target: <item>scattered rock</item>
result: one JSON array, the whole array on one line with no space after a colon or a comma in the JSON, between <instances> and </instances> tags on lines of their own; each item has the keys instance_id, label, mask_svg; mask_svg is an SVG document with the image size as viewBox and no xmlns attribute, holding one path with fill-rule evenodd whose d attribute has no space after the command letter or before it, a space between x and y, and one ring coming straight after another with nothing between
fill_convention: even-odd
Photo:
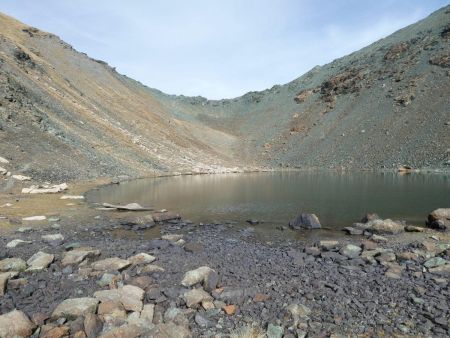
<instances>
[{"instance_id":1,"label":"scattered rock","mask_svg":"<svg viewBox=\"0 0 450 338\"><path fill-rule=\"evenodd\" d=\"M183 286L190 287L198 283L203 283L209 274L215 272L214 270L206 266L204 266L197 268L197 269L186 272L181 283Z\"/></svg>"},{"instance_id":2,"label":"scattered rock","mask_svg":"<svg viewBox=\"0 0 450 338\"><path fill-rule=\"evenodd\" d=\"M347 234L352 235L362 235L364 232L364 230L351 227L345 227L344 230L345 232L346 230Z\"/></svg>"},{"instance_id":3,"label":"scattered rock","mask_svg":"<svg viewBox=\"0 0 450 338\"><path fill-rule=\"evenodd\" d=\"M450 277L450 264L444 264L446 265L437 266L439 267L430 268L429 271L431 273L448 277Z\"/></svg>"},{"instance_id":4,"label":"scattered rock","mask_svg":"<svg viewBox=\"0 0 450 338\"><path fill-rule=\"evenodd\" d=\"M126 268L132 264L130 261L122 259L117 257L112 257L114 258L105 258L107 259L97 261L91 264L91 266L94 270L103 271L120 271Z\"/></svg>"},{"instance_id":5,"label":"scattered rock","mask_svg":"<svg viewBox=\"0 0 450 338\"><path fill-rule=\"evenodd\" d=\"M136 311L140 312L144 306L142 301L145 293L145 291L138 287L133 285L126 285L117 289L96 291L94 294L95 298L102 302L108 301L119 302L123 305L124 309L128 311Z\"/></svg>"},{"instance_id":6,"label":"scattered rock","mask_svg":"<svg viewBox=\"0 0 450 338\"><path fill-rule=\"evenodd\" d=\"M64 241L64 237L63 235L58 233L59 234L54 234L44 235L41 237L43 241L52 246L57 246L61 245Z\"/></svg>"},{"instance_id":7,"label":"scattered rock","mask_svg":"<svg viewBox=\"0 0 450 338\"><path fill-rule=\"evenodd\" d=\"M424 266L428 268L433 268L441 266L446 264L449 263L448 261L440 257L434 257L428 260L424 263Z\"/></svg>"},{"instance_id":8,"label":"scattered rock","mask_svg":"<svg viewBox=\"0 0 450 338\"><path fill-rule=\"evenodd\" d=\"M18 275L18 272L10 271L8 272L6 272L0 273L0 296L3 296L5 293L7 284L9 279L14 277Z\"/></svg>"},{"instance_id":9,"label":"scattered rock","mask_svg":"<svg viewBox=\"0 0 450 338\"><path fill-rule=\"evenodd\" d=\"M35 326L25 314L22 311L14 310L10 312L2 315L0 315L0 337L4 338L17 337L29 337L33 332Z\"/></svg>"},{"instance_id":10,"label":"scattered rock","mask_svg":"<svg viewBox=\"0 0 450 338\"><path fill-rule=\"evenodd\" d=\"M107 203L102 203L103 207L113 209L115 209L119 211L147 211L154 210L151 208L147 208L143 207L137 203L130 203L126 205L115 205Z\"/></svg>"},{"instance_id":11,"label":"scattered rock","mask_svg":"<svg viewBox=\"0 0 450 338\"><path fill-rule=\"evenodd\" d=\"M19 258L7 258L0 261L0 272L15 271L23 271L25 270L27 266L25 261Z\"/></svg>"},{"instance_id":12,"label":"scattered rock","mask_svg":"<svg viewBox=\"0 0 450 338\"><path fill-rule=\"evenodd\" d=\"M339 252L343 255L349 258L355 258L359 256L362 250L361 247L351 244L347 244L341 248Z\"/></svg>"},{"instance_id":13,"label":"scattered rock","mask_svg":"<svg viewBox=\"0 0 450 338\"><path fill-rule=\"evenodd\" d=\"M189 242L184 245L184 250L191 253L197 253L203 251L203 245L199 243L193 242Z\"/></svg>"},{"instance_id":14,"label":"scattered rock","mask_svg":"<svg viewBox=\"0 0 450 338\"><path fill-rule=\"evenodd\" d=\"M134 265L138 265L147 264L151 263L156 260L156 257L153 256L145 253L140 253L126 259Z\"/></svg>"},{"instance_id":15,"label":"scattered rock","mask_svg":"<svg viewBox=\"0 0 450 338\"><path fill-rule=\"evenodd\" d=\"M13 175L12 174L12 178L16 180L23 181L27 181L31 180L31 177L17 174Z\"/></svg>"},{"instance_id":16,"label":"scattered rock","mask_svg":"<svg viewBox=\"0 0 450 338\"><path fill-rule=\"evenodd\" d=\"M6 247L9 248L14 248L16 247L25 245L33 243L30 241L26 241L19 239L14 239L6 244Z\"/></svg>"},{"instance_id":17,"label":"scattered rock","mask_svg":"<svg viewBox=\"0 0 450 338\"><path fill-rule=\"evenodd\" d=\"M52 263L54 259L54 255L39 251L39 252L35 253L30 259L28 259L27 263L29 267L26 271L40 271L46 268Z\"/></svg>"},{"instance_id":18,"label":"scattered rock","mask_svg":"<svg viewBox=\"0 0 450 338\"><path fill-rule=\"evenodd\" d=\"M88 258L93 258L100 255L100 250L96 250L90 247L79 247L65 253L61 263L62 263L63 266L72 265L81 263L82 261Z\"/></svg>"},{"instance_id":19,"label":"scattered rock","mask_svg":"<svg viewBox=\"0 0 450 338\"><path fill-rule=\"evenodd\" d=\"M155 222L163 222L172 220L176 220L180 219L180 216L177 214L170 212L160 212L158 213L154 213L152 216Z\"/></svg>"},{"instance_id":20,"label":"scattered rock","mask_svg":"<svg viewBox=\"0 0 450 338\"><path fill-rule=\"evenodd\" d=\"M223 308L223 309L227 315L233 315L235 314L237 309L235 305L228 305Z\"/></svg>"},{"instance_id":21,"label":"scattered rock","mask_svg":"<svg viewBox=\"0 0 450 338\"><path fill-rule=\"evenodd\" d=\"M5 164L9 164L9 160L5 159L7 158L1 157L0 158L0 163Z\"/></svg>"},{"instance_id":22,"label":"scattered rock","mask_svg":"<svg viewBox=\"0 0 450 338\"><path fill-rule=\"evenodd\" d=\"M321 240L323 241L319 241L319 247L323 250L329 251L336 250L339 248L339 242L334 240Z\"/></svg>"},{"instance_id":23,"label":"scattered rock","mask_svg":"<svg viewBox=\"0 0 450 338\"><path fill-rule=\"evenodd\" d=\"M267 338L282 338L283 336L284 330L282 326L272 325L274 324L270 323L268 324L267 333L266 331Z\"/></svg>"},{"instance_id":24,"label":"scattered rock","mask_svg":"<svg viewBox=\"0 0 450 338\"><path fill-rule=\"evenodd\" d=\"M299 230L300 229L317 229L322 227L318 218L315 214L310 214L302 213L295 218L289 222L289 226L293 229Z\"/></svg>"},{"instance_id":25,"label":"scattered rock","mask_svg":"<svg viewBox=\"0 0 450 338\"><path fill-rule=\"evenodd\" d=\"M27 194L39 194L54 193L58 193L68 189L68 185L65 183L61 183L63 184L55 185L44 185L40 186L36 185L33 185L29 188L24 188L22 189L22 193Z\"/></svg>"},{"instance_id":26,"label":"scattered rock","mask_svg":"<svg viewBox=\"0 0 450 338\"><path fill-rule=\"evenodd\" d=\"M308 319L311 312L310 308L302 304L290 304L286 309L293 317L295 320L301 318Z\"/></svg>"},{"instance_id":27,"label":"scattered rock","mask_svg":"<svg viewBox=\"0 0 450 338\"><path fill-rule=\"evenodd\" d=\"M373 213L367 213L361 220L362 223L367 223L371 221L377 220L378 219L382 219L377 215L379 214Z\"/></svg>"},{"instance_id":28,"label":"scattered rock","mask_svg":"<svg viewBox=\"0 0 450 338\"><path fill-rule=\"evenodd\" d=\"M46 220L46 216L32 216L28 217L22 218L23 221L41 221Z\"/></svg>"},{"instance_id":29,"label":"scattered rock","mask_svg":"<svg viewBox=\"0 0 450 338\"><path fill-rule=\"evenodd\" d=\"M450 229L450 208L439 208L430 213L429 215L426 223L427 227L437 230L444 231L446 231Z\"/></svg>"},{"instance_id":30,"label":"scattered rock","mask_svg":"<svg viewBox=\"0 0 450 338\"><path fill-rule=\"evenodd\" d=\"M184 299L186 303L186 305L190 308L196 307L199 304L205 301L212 301L213 299L211 295L210 295L202 289L198 288L199 289L194 289L187 291L184 295Z\"/></svg>"},{"instance_id":31,"label":"scattered rock","mask_svg":"<svg viewBox=\"0 0 450 338\"><path fill-rule=\"evenodd\" d=\"M410 225L406 225L408 226L405 226L405 231L410 232L424 232L425 229L424 228Z\"/></svg>"},{"instance_id":32,"label":"scattered rock","mask_svg":"<svg viewBox=\"0 0 450 338\"><path fill-rule=\"evenodd\" d=\"M388 239L385 237L379 235L373 234L370 238L373 242L380 243L384 243L388 242Z\"/></svg>"},{"instance_id":33,"label":"scattered rock","mask_svg":"<svg viewBox=\"0 0 450 338\"><path fill-rule=\"evenodd\" d=\"M94 338L98 337L103 328L103 324L101 320L100 320L98 316L92 313L86 313L84 317L84 330L87 337L88 338Z\"/></svg>"},{"instance_id":34,"label":"scattered rock","mask_svg":"<svg viewBox=\"0 0 450 338\"><path fill-rule=\"evenodd\" d=\"M75 319L87 313L95 313L99 302L97 299L89 297L83 297L81 298L75 298L67 299L60 303L53 312L51 316L52 320L56 320L60 318Z\"/></svg>"},{"instance_id":35,"label":"scattered rock","mask_svg":"<svg viewBox=\"0 0 450 338\"><path fill-rule=\"evenodd\" d=\"M76 200L83 200L84 198L84 196L80 195L64 195L60 197L60 199L65 200L65 199Z\"/></svg>"}]
</instances>

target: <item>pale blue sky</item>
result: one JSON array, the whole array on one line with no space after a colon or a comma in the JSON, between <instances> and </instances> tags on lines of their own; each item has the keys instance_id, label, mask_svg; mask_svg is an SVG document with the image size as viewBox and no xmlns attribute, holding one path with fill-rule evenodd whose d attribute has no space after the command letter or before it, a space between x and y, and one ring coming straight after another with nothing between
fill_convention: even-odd
<instances>
[{"instance_id":1,"label":"pale blue sky","mask_svg":"<svg viewBox=\"0 0 450 338\"><path fill-rule=\"evenodd\" d=\"M80 51L85 52L92 57L106 61L120 72L140 81L145 84L171 94L200 95L210 98L228 98L238 96L252 90L261 90L291 81L316 65L325 63L361 48L393 32L426 16L449 2L440 0L321 0L195 0L125 1L103 0L0 0L0 10L30 25L56 34Z\"/></svg>"}]
</instances>

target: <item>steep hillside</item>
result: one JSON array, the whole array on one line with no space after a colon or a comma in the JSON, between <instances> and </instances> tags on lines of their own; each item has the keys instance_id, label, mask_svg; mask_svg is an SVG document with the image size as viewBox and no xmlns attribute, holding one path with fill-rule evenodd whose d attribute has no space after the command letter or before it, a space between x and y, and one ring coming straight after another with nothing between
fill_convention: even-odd
<instances>
[{"instance_id":1,"label":"steep hillside","mask_svg":"<svg viewBox=\"0 0 450 338\"><path fill-rule=\"evenodd\" d=\"M211 101L198 97L171 96L147 87L118 73L104 62L92 59L76 51L56 36L22 24L5 15L0 15L0 155L11 160L6 169L44 179L81 179L122 174L140 176L169 171L220 171L247 166L274 166L337 168L393 168L401 164L434 168L445 167L450 157L450 5L429 17L359 51L321 67L317 67L290 83L260 92L252 92L236 99Z\"/></svg>"}]
</instances>

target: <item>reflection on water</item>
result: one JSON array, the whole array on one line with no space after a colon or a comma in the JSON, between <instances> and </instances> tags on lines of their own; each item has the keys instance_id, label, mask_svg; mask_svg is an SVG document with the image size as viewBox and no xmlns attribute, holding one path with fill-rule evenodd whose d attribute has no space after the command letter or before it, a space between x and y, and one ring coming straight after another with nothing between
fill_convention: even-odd
<instances>
[{"instance_id":1,"label":"reflection on water","mask_svg":"<svg viewBox=\"0 0 450 338\"><path fill-rule=\"evenodd\" d=\"M126 203L135 202L160 209L164 208L178 212L186 219L198 222L208 222L216 220L228 220L242 222L250 218L262 220L272 223L285 224L299 212L314 213L318 215L323 226L336 229L348 226L357 221L367 212L375 212L384 218L402 219L414 224L423 224L429 212L439 207L450 207L450 175L438 174L421 174L401 175L394 173L379 173L359 172L355 173L319 172L293 172L287 172L167 177L150 179L143 179L105 187L90 192L87 197L90 202Z\"/></svg>"}]
</instances>

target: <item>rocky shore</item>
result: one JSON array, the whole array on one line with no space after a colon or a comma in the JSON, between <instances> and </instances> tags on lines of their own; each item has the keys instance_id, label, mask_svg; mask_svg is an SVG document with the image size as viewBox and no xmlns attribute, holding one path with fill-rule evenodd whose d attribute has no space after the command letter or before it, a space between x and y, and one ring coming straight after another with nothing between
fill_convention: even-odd
<instances>
[{"instance_id":1,"label":"rocky shore","mask_svg":"<svg viewBox=\"0 0 450 338\"><path fill-rule=\"evenodd\" d=\"M410 227L406 233L399 230L398 223L369 219L346 230L354 236L343 236L338 241L325 238L315 243L281 240L264 243L253 238L253 225L237 232L232 224L192 224L169 212L155 213L140 212L124 217L102 216L102 219L87 225L64 224L66 220L54 218L46 225L38 227L15 226L15 231L6 232L0 240L0 337L198 337L333 337L362 335L367 336L429 336L444 337L450 335L450 238L446 232Z\"/></svg>"}]
</instances>

